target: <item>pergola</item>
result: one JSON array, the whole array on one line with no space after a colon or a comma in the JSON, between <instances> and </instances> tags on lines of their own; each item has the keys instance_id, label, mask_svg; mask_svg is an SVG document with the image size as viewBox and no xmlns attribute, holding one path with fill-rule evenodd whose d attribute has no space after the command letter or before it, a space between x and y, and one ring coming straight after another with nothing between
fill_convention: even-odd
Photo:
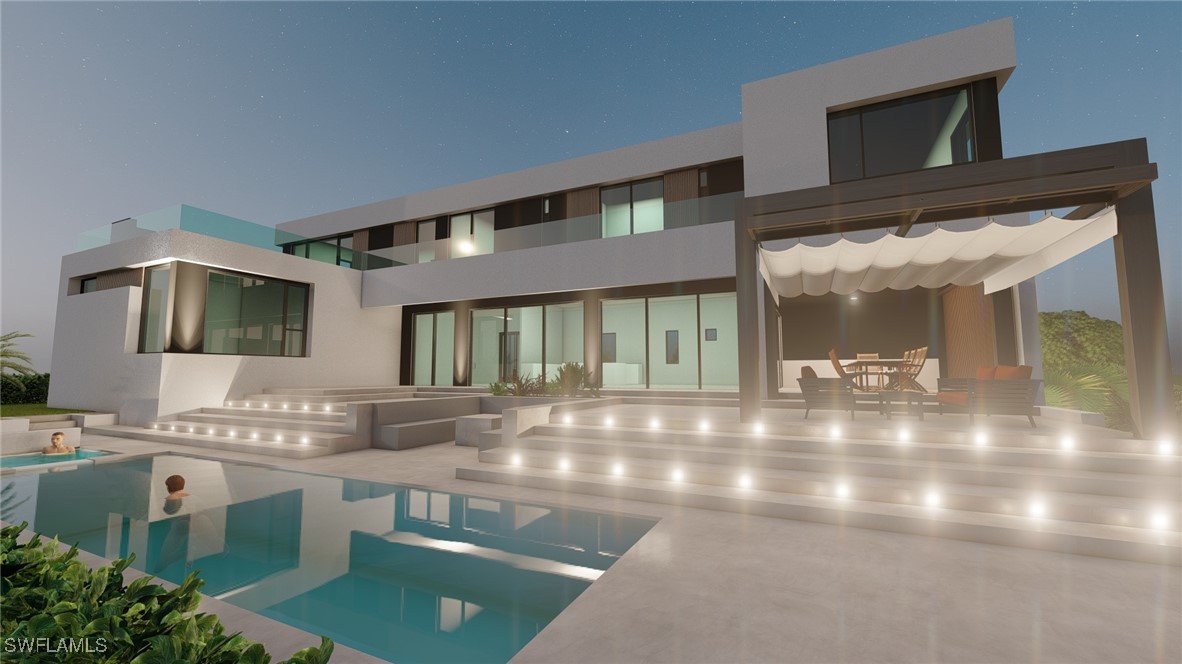
<instances>
[{"instance_id":1,"label":"pergola","mask_svg":"<svg viewBox=\"0 0 1182 664\"><path fill-rule=\"evenodd\" d=\"M780 193L745 198L738 206L735 227L738 332L741 339L760 339L759 299L767 290L759 273L759 246L764 241L897 227L896 235L905 236L915 224L1075 207L1066 219L1085 219L1110 206L1116 210L1116 232L1113 236L1134 433L1143 438L1172 435L1177 425L1173 412L1171 365L1166 329L1164 299L1151 185L1157 176L1157 165L1149 162L1146 141L1140 139L1012 158L984 161ZM739 344L740 419L746 423L758 420L761 412L760 345ZM769 357L779 356L771 316L763 321L764 347Z\"/></svg>"}]
</instances>

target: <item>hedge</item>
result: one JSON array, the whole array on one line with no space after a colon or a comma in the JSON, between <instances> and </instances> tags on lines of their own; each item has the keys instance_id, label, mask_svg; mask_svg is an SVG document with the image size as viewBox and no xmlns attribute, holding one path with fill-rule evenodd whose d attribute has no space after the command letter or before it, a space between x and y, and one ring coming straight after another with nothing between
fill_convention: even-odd
<instances>
[{"instance_id":1,"label":"hedge","mask_svg":"<svg viewBox=\"0 0 1182 664\"><path fill-rule=\"evenodd\" d=\"M50 375L49 373L25 375L6 374L6 378L0 384L0 402L7 404L47 403ZM10 382L7 378L14 378L26 387L23 391Z\"/></svg>"},{"instance_id":2,"label":"hedge","mask_svg":"<svg viewBox=\"0 0 1182 664\"><path fill-rule=\"evenodd\" d=\"M181 585L170 590L152 582L154 577L142 577L124 585L124 573L135 556L114 561L111 565L93 569L77 559L77 546L63 552L56 540L46 541L35 535L23 544L17 538L28 524L0 528L0 634L4 661L24 662L80 662L148 664L185 662L189 664L266 664L272 659L262 644L251 642L237 633L228 635L216 615L193 613L200 599L198 592L204 582L192 572ZM293 654L288 664L322 664L330 659L334 643L323 636L319 647L310 647Z\"/></svg>"}]
</instances>

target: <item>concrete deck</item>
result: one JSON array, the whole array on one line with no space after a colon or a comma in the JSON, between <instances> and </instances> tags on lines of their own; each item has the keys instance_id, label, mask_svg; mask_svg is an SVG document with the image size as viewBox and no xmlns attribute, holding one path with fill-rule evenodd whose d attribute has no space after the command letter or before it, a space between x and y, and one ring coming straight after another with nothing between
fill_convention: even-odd
<instances>
[{"instance_id":1,"label":"concrete deck","mask_svg":"<svg viewBox=\"0 0 1182 664\"><path fill-rule=\"evenodd\" d=\"M519 653L513 662L912 662L1182 662L1182 568L979 544L460 480L454 478L456 466L476 463L477 449L443 444L396 452L372 449L310 459L283 459L84 434L84 447L131 453L168 452L488 496L652 516L661 522ZM276 653L318 643L316 636L274 628L273 621L240 611L223 617L228 626L264 642ZM342 650L332 661L354 661ZM718 418L722 411L698 414Z\"/></svg>"}]
</instances>

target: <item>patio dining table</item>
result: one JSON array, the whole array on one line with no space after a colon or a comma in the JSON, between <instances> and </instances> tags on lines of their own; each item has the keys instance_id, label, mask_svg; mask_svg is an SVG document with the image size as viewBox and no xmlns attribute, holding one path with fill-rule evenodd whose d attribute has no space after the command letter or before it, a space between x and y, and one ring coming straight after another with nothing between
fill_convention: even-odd
<instances>
[{"instance_id":1,"label":"patio dining table","mask_svg":"<svg viewBox=\"0 0 1182 664\"><path fill-rule=\"evenodd\" d=\"M863 374L864 380L869 378L871 368L880 369L875 374L884 374L894 377L884 386L878 389L888 389L897 388L898 382L898 377L905 362L903 359L862 359L844 366L848 369L852 369L857 372L868 372ZM869 384L864 382L864 389L869 390Z\"/></svg>"}]
</instances>

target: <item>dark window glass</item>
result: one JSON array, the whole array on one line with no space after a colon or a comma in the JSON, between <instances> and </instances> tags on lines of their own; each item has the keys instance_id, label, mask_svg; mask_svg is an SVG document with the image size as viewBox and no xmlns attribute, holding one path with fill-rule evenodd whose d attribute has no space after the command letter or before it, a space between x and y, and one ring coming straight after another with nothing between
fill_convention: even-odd
<instances>
[{"instance_id":1,"label":"dark window glass","mask_svg":"<svg viewBox=\"0 0 1182 664\"><path fill-rule=\"evenodd\" d=\"M388 248L394 246L394 235L393 224L388 224L369 228L368 250L374 250Z\"/></svg>"},{"instance_id":2,"label":"dark window glass","mask_svg":"<svg viewBox=\"0 0 1182 664\"><path fill-rule=\"evenodd\" d=\"M830 181L837 182L907 172L974 161L971 99L967 86L831 115L829 121Z\"/></svg>"},{"instance_id":3,"label":"dark window glass","mask_svg":"<svg viewBox=\"0 0 1182 664\"><path fill-rule=\"evenodd\" d=\"M717 328L705 328L705 341L717 341Z\"/></svg>"},{"instance_id":4,"label":"dark window glass","mask_svg":"<svg viewBox=\"0 0 1182 664\"><path fill-rule=\"evenodd\" d=\"M81 292L86 293L95 292L97 289L97 278L91 277L92 278L83 279L81 282Z\"/></svg>"},{"instance_id":5,"label":"dark window glass","mask_svg":"<svg viewBox=\"0 0 1182 664\"><path fill-rule=\"evenodd\" d=\"M603 333L602 338L601 352L602 358L602 362L607 363L613 363L617 362L616 342L616 333Z\"/></svg>"},{"instance_id":6,"label":"dark window glass","mask_svg":"<svg viewBox=\"0 0 1182 664\"><path fill-rule=\"evenodd\" d=\"M679 364L679 334L678 330L667 330L665 333L665 346L666 364Z\"/></svg>"},{"instance_id":7,"label":"dark window glass","mask_svg":"<svg viewBox=\"0 0 1182 664\"><path fill-rule=\"evenodd\" d=\"M851 115L831 116L829 120L829 157L831 182L835 183L863 178L861 146L862 138L860 112Z\"/></svg>"}]
</instances>

